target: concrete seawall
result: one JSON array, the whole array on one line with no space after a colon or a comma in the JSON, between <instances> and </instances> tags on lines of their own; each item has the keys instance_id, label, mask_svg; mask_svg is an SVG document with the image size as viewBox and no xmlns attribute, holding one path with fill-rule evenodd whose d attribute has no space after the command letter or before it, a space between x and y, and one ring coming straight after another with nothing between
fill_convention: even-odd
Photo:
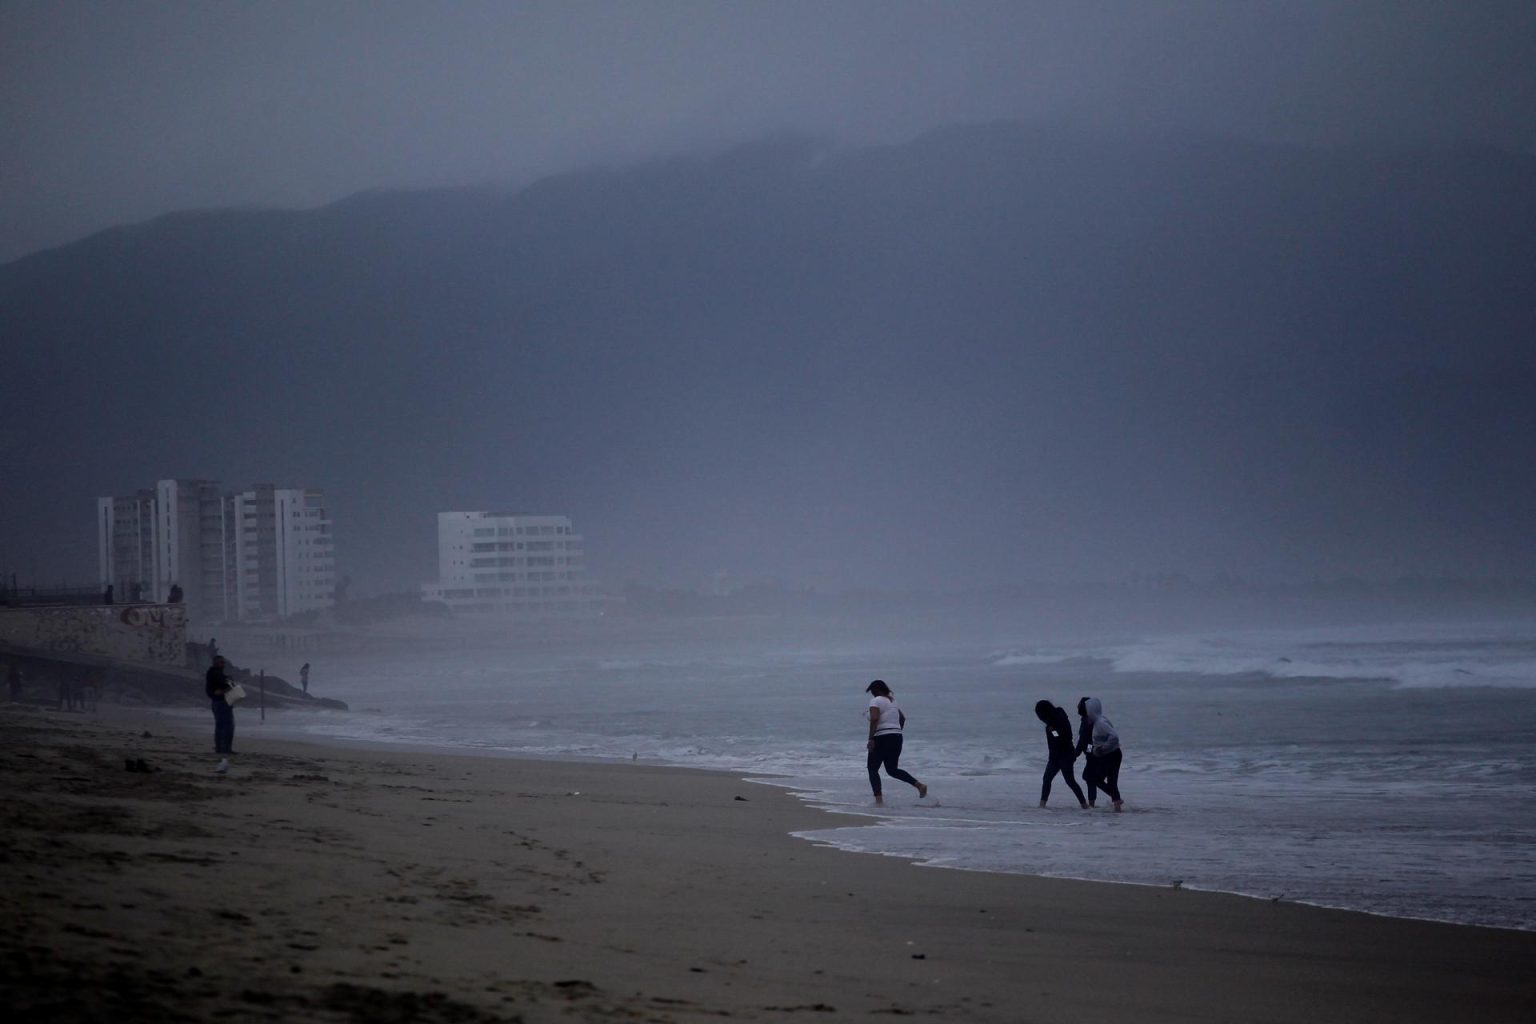
<instances>
[{"instance_id":1,"label":"concrete seawall","mask_svg":"<svg viewBox=\"0 0 1536 1024\"><path fill-rule=\"evenodd\" d=\"M91 707L97 700L117 704L159 705L206 704L202 673L208 663L206 646L186 644L186 614L182 605L134 604L130 605L45 605L0 607L0 678L13 687L11 700L78 710ZM308 696L278 676L268 676L263 680L232 665L230 674L244 682L255 698L257 686L262 686L267 707L347 708L343 702Z\"/></svg>"},{"instance_id":2,"label":"concrete seawall","mask_svg":"<svg viewBox=\"0 0 1536 1024\"><path fill-rule=\"evenodd\" d=\"M0 607L0 643L32 652L67 655L85 655L145 666L187 668L187 627L185 606L164 604L94 605L90 606L62 605Z\"/></svg>"}]
</instances>

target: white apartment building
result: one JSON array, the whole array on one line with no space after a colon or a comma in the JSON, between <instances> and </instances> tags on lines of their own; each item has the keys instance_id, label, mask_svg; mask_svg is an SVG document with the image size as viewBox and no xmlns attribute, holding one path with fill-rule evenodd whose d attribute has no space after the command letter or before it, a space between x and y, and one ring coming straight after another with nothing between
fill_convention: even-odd
<instances>
[{"instance_id":1,"label":"white apartment building","mask_svg":"<svg viewBox=\"0 0 1536 1024\"><path fill-rule=\"evenodd\" d=\"M141 598L152 599L153 581L158 577L156 556L155 521L156 497L153 491L141 490L130 496L98 498L96 523L99 557L99 578L102 586L112 585L119 600L131 600L136 590Z\"/></svg>"},{"instance_id":2,"label":"white apartment building","mask_svg":"<svg viewBox=\"0 0 1536 1024\"><path fill-rule=\"evenodd\" d=\"M155 534L156 572L148 600L168 601L172 585L180 585L189 616L196 618L228 619L232 608L230 599L233 580L228 561L228 550L232 539L224 497L216 480L160 480L156 486Z\"/></svg>"},{"instance_id":3,"label":"white apartment building","mask_svg":"<svg viewBox=\"0 0 1536 1024\"><path fill-rule=\"evenodd\" d=\"M216 482L204 480L159 480L154 490L141 490L127 496L97 498L97 525L100 585L112 585L116 601L168 601L173 586L179 586L190 615L220 619L230 615L232 594L226 553L230 539L222 496Z\"/></svg>"},{"instance_id":4,"label":"white apartment building","mask_svg":"<svg viewBox=\"0 0 1536 1024\"><path fill-rule=\"evenodd\" d=\"M279 619L332 605L336 583L331 519L324 507L323 492L310 489L285 489L266 484L229 496L234 532L233 564L236 568L236 613L239 620Z\"/></svg>"},{"instance_id":5,"label":"white apartment building","mask_svg":"<svg viewBox=\"0 0 1536 1024\"><path fill-rule=\"evenodd\" d=\"M215 480L160 480L153 491L141 490L130 496L97 498L97 519L100 583L113 585L116 600L168 601L178 585L190 618L206 622L280 618L332 604L335 576L330 519L320 490L281 489L265 484L240 493L225 493Z\"/></svg>"},{"instance_id":6,"label":"white apartment building","mask_svg":"<svg viewBox=\"0 0 1536 1024\"><path fill-rule=\"evenodd\" d=\"M575 531L568 517L561 515L521 515L503 512L440 512L438 516L439 580L422 586L423 600L444 603L455 611L561 613L585 611L597 606L592 586L586 582L582 538Z\"/></svg>"}]
</instances>

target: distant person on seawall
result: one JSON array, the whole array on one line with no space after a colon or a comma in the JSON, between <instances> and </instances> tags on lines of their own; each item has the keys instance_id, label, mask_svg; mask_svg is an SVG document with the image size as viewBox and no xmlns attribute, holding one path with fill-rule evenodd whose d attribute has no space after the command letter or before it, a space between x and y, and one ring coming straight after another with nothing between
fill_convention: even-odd
<instances>
[{"instance_id":1,"label":"distant person on seawall","mask_svg":"<svg viewBox=\"0 0 1536 1024\"><path fill-rule=\"evenodd\" d=\"M1092 775L1088 774L1090 768L1085 766L1085 778L1091 789L1095 787L1102 790L1110 796L1115 812L1121 812L1123 804L1118 786L1118 777L1122 761L1122 752L1118 734L1112 723L1104 716L1101 700L1089 697L1083 700L1084 709L1088 718L1092 723L1090 746L1093 756L1091 764Z\"/></svg>"},{"instance_id":2,"label":"distant person on seawall","mask_svg":"<svg viewBox=\"0 0 1536 1024\"><path fill-rule=\"evenodd\" d=\"M1088 804L1074 776L1073 766L1076 756L1070 720L1064 710L1046 700L1039 700L1035 706L1035 714L1044 723L1048 747L1048 759L1043 778L1039 806L1043 808L1047 806L1054 778L1058 772L1077 799L1081 807L1086 809Z\"/></svg>"},{"instance_id":3,"label":"distant person on seawall","mask_svg":"<svg viewBox=\"0 0 1536 1024\"><path fill-rule=\"evenodd\" d=\"M867 768L876 806L884 806L882 787L879 770L883 766L887 775L917 788L920 799L927 797L928 787L899 767L906 717L893 700L892 692L883 680L874 680L865 690L872 695L868 709L869 729Z\"/></svg>"}]
</instances>

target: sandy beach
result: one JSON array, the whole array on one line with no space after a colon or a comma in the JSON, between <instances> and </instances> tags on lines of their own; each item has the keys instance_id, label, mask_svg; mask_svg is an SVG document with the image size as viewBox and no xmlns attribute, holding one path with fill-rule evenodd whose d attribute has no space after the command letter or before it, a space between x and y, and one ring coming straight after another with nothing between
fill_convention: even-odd
<instances>
[{"instance_id":1,"label":"sandy beach","mask_svg":"<svg viewBox=\"0 0 1536 1024\"><path fill-rule=\"evenodd\" d=\"M838 822L777 789L728 775L624 763L553 762L330 747L272 740L244 720L231 774L214 776L209 735L144 711L62 712L0 708L5 780L0 875L0 960L6 1005L26 1021L656 1021L896 1018L1012 1022L1073 1018L1149 1021L1528 1021L1536 1019L1536 933L1424 923L1200 892L929 869L893 858L835 852L789 835Z\"/></svg>"}]
</instances>

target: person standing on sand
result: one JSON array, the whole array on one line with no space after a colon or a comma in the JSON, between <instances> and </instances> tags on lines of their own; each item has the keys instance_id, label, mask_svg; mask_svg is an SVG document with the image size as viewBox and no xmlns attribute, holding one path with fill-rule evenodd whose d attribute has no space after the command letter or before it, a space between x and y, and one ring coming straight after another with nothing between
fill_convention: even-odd
<instances>
[{"instance_id":1,"label":"person standing on sand","mask_svg":"<svg viewBox=\"0 0 1536 1024\"><path fill-rule=\"evenodd\" d=\"M1092 723L1090 744L1093 757L1091 764L1092 775L1088 774L1090 767L1085 765L1085 778L1091 789L1095 787L1102 790L1110 796L1115 812L1121 812L1123 803L1118 786L1118 777L1122 761L1122 754L1118 734L1110 720L1103 714L1101 700L1089 697L1083 699L1082 703L1087 717Z\"/></svg>"},{"instance_id":2,"label":"person standing on sand","mask_svg":"<svg viewBox=\"0 0 1536 1024\"><path fill-rule=\"evenodd\" d=\"M302 665L300 671L300 675L302 690L306 696L308 691L310 668L310 664L307 662Z\"/></svg>"},{"instance_id":3,"label":"person standing on sand","mask_svg":"<svg viewBox=\"0 0 1536 1024\"><path fill-rule=\"evenodd\" d=\"M884 805L879 769L883 765L887 775L916 788L920 799L927 797L928 787L898 766L902 749L905 715L894 702L891 690L883 680L875 680L866 687L866 692L872 695L868 709L869 729L867 768L876 807Z\"/></svg>"},{"instance_id":4,"label":"person standing on sand","mask_svg":"<svg viewBox=\"0 0 1536 1024\"><path fill-rule=\"evenodd\" d=\"M1078 738L1074 753L1084 756L1083 781L1087 788L1087 803L1090 808L1096 806L1096 796L1099 790L1093 779L1098 771L1097 759L1092 750L1092 733L1093 723L1086 710L1086 701L1090 698L1084 697L1077 702L1076 709L1079 719Z\"/></svg>"},{"instance_id":5,"label":"person standing on sand","mask_svg":"<svg viewBox=\"0 0 1536 1024\"><path fill-rule=\"evenodd\" d=\"M227 773L229 766L229 757L232 753L232 742L235 728L233 708L225 697L232 685L225 670L226 661L222 656L215 656L205 676L205 691L210 701L215 724L214 734L215 752L222 757L214 772L221 774Z\"/></svg>"},{"instance_id":6,"label":"person standing on sand","mask_svg":"<svg viewBox=\"0 0 1536 1024\"><path fill-rule=\"evenodd\" d=\"M1048 747L1048 759L1043 778L1039 806L1043 808L1047 806L1054 778L1059 771L1064 781L1078 800L1081 807L1085 809L1089 806L1073 774L1073 763L1076 757L1070 721L1065 711L1046 700L1039 700L1035 706L1035 714L1044 723Z\"/></svg>"}]
</instances>

